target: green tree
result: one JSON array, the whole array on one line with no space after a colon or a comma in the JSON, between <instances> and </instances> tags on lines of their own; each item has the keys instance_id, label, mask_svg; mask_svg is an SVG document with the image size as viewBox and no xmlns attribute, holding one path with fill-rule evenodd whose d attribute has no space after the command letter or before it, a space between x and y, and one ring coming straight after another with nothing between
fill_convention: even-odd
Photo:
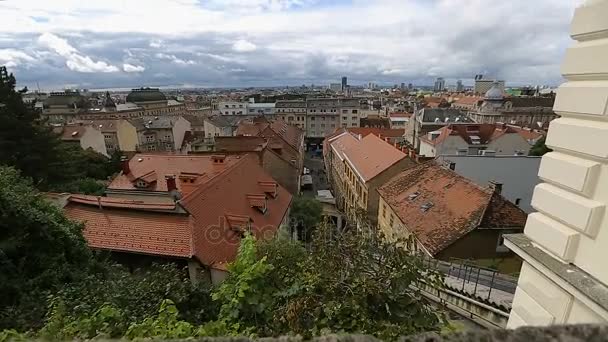
<instances>
[{"instance_id":1,"label":"green tree","mask_svg":"<svg viewBox=\"0 0 608 342\"><path fill-rule=\"evenodd\" d=\"M547 153L552 151L551 149L547 147L545 143L546 137L543 136L543 137L538 140L537 141L530 150L529 153L530 156L542 156Z\"/></svg>"},{"instance_id":2,"label":"green tree","mask_svg":"<svg viewBox=\"0 0 608 342\"><path fill-rule=\"evenodd\" d=\"M296 197L292 202L290 214L292 223L291 225L292 229L297 229L300 240L309 241L316 226L321 222L322 216L322 206L320 202L314 198L302 197Z\"/></svg>"},{"instance_id":3,"label":"green tree","mask_svg":"<svg viewBox=\"0 0 608 342\"><path fill-rule=\"evenodd\" d=\"M9 327L26 328L41 322L45 311L45 298L52 291L58 290L63 284L81 279L93 268L92 255L81 233L82 226L67 219L59 209L44 200L28 180L21 178L18 171L9 167L0 167L0 294L0 328Z\"/></svg>"},{"instance_id":4,"label":"green tree","mask_svg":"<svg viewBox=\"0 0 608 342\"><path fill-rule=\"evenodd\" d=\"M61 178L63 170L54 167L60 164L59 155L54 151L59 146L59 141L49 128L42 124L38 115L31 106L26 105L23 101L21 92L15 90L16 81L12 74L4 81L0 79L0 124L0 164L13 166L20 170L24 176L32 178L35 184L47 184L50 179Z\"/></svg>"}]
</instances>

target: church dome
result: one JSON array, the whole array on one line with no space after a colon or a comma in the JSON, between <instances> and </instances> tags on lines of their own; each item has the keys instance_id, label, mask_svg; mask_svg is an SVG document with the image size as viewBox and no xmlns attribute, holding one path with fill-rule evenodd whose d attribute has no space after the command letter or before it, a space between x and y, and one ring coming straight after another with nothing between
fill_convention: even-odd
<instances>
[{"instance_id":1,"label":"church dome","mask_svg":"<svg viewBox=\"0 0 608 342\"><path fill-rule=\"evenodd\" d=\"M504 99L504 96L503 92L500 88L498 82L494 82L493 86L485 93L485 100L495 100L499 101Z\"/></svg>"},{"instance_id":2,"label":"church dome","mask_svg":"<svg viewBox=\"0 0 608 342\"><path fill-rule=\"evenodd\" d=\"M165 101L167 100L164 94L157 88L140 88L138 89L133 89L127 96L126 101L134 103L144 102L161 101Z\"/></svg>"}]
</instances>

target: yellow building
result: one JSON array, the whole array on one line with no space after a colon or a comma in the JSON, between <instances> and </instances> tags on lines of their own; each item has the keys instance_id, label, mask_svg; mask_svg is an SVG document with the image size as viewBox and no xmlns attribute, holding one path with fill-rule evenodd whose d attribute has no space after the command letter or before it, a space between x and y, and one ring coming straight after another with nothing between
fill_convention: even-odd
<instances>
[{"instance_id":1,"label":"yellow building","mask_svg":"<svg viewBox=\"0 0 608 342\"><path fill-rule=\"evenodd\" d=\"M373 134L368 135L364 137L356 136L348 132L343 132L327 139L326 145L325 162L329 180L333 187L336 197L336 203L339 209L344 211L347 217L353 222L360 223L359 218L360 214L364 214L371 222L376 222L378 209L378 194L376 189L382 185L389 179L398 173L414 165L414 161L410 159L401 151Z\"/></svg>"}]
</instances>

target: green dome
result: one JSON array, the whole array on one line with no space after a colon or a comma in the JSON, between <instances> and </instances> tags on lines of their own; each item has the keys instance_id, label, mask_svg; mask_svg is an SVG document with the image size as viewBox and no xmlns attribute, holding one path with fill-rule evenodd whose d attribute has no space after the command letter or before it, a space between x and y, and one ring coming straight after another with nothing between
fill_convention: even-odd
<instances>
[{"instance_id":1,"label":"green dome","mask_svg":"<svg viewBox=\"0 0 608 342\"><path fill-rule=\"evenodd\" d=\"M129 93L126 99L127 102L137 103L142 102L163 101L167 100L164 94L157 88L141 88L137 89L133 89L131 93Z\"/></svg>"}]
</instances>

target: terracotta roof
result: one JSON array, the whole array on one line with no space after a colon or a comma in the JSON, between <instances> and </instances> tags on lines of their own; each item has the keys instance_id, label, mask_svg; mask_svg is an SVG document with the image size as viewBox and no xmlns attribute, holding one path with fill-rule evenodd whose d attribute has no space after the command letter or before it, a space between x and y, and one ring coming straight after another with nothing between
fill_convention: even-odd
<instances>
[{"instance_id":1,"label":"terracotta roof","mask_svg":"<svg viewBox=\"0 0 608 342\"><path fill-rule=\"evenodd\" d=\"M441 251L454 242L478 227L487 228L523 228L527 216L522 210L495 193L490 189L483 189L465 178L438 165L435 160L404 171L377 190L393 210L409 231L413 232L420 242L432 256Z\"/></svg>"},{"instance_id":2,"label":"terracotta roof","mask_svg":"<svg viewBox=\"0 0 608 342\"><path fill-rule=\"evenodd\" d=\"M288 124L284 120L277 119L270 124L270 128L278 135L288 144L296 150L299 150L300 146L304 133L303 131L296 127Z\"/></svg>"},{"instance_id":3,"label":"terracotta roof","mask_svg":"<svg viewBox=\"0 0 608 342\"><path fill-rule=\"evenodd\" d=\"M277 197L267 196L268 210L264 213L252 207L247 197L248 194L264 195L267 188L267 182L276 182L266 174L253 156L247 156L242 159L225 173L193 191L180 202L196 218L194 239L196 247L196 254L200 261L207 265L223 262L232 261L236 255L240 240L238 232L231 229L226 218L234 215L247 217L251 219L250 228L252 233L256 238L263 239L273 238L285 216L290 205L292 196L284 188L277 184Z\"/></svg>"},{"instance_id":4,"label":"terracotta roof","mask_svg":"<svg viewBox=\"0 0 608 342\"><path fill-rule=\"evenodd\" d=\"M383 140L372 134L367 135L360 140L348 133L336 137L331 143L332 147L336 149L342 159L346 159L351 164L362 179L366 182L370 180L388 168L406 157L406 155L402 152Z\"/></svg>"},{"instance_id":5,"label":"terracotta roof","mask_svg":"<svg viewBox=\"0 0 608 342\"><path fill-rule=\"evenodd\" d=\"M238 126L235 134L238 136L238 135L249 136L257 136L265 129L269 126L269 123L256 123L245 121L241 121Z\"/></svg>"},{"instance_id":6,"label":"terracotta roof","mask_svg":"<svg viewBox=\"0 0 608 342\"><path fill-rule=\"evenodd\" d=\"M214 138L215 142L215 150L218 151L240 152L253 151L259 151L263 149L266 145L266 140L264 137L252 136L219 136Z\"/></svg>"},{"instance_id":7,"label":"terracotta roof","mask_svg":"<svg viewBox=\"0 0 608 342\"><path fill-rule=\"evenodd\" d=\"M387 137L395 138L402 137L405 133L405 129L388 129L382 128L360 127L352 127L346 129L354 134L361 134L362 138L370 134L373 134L382 138Z\"/></svg>"},{"instance_id":8,"label":"terracotta roof","mask_svg":"<svg viewBox=\"0 0 608 342\"><path fill-rule=\"evenodd\" d=\"M435 139L429 139L428 134L420 137L420 139L432 145L437 145L442 143L450 136L460 136L467 144L473 144L472 137L479 137L479 145L485 145L507 134L520 134L524 139L529 140L527 136L539 138L542 134L538 133L526 131L517 127L503 124L460 124L445 126L435 131L440 133Z\"/></svg>"},{"instance_id":9,"label":"terracotta roof","mask_svg":"<svg viewBox=\"0 0 608 342\"><path fill-rule=\"evenodd\" d=\"M68 204L65 208L66 216L76 221L83 222L84 226L83 234L89 246L95 248L144 254L190 258L194 253L193 238L193 219L188 215L183 215L148 212L134 210L114 209L100 209L93 205L87 205L75 202Z\"/></svg>"},{"instance_id":10,"label":"terracotta roof","mask_svg":"<svg viewBox=\"0 0 608 342\"><path fill-rule=\"evenodd\" d=\"M60 136L61 140L68 141L80 141L80 140L86 132L86 127L82 125L66 125L62 127L60 134Z\"/></svg>"},{"instance_id":11,"label":"terracotta roof","mask_svg":"<svg viewBox=\"0 0 608 342\"><path fill-rule=\"evenodd\" d=\"M466 96L460 98L454 102L455 104L466 105L474 105L478 103L479 101L483 101L483 97L473 96Z\"/></svg>"},{"instance_id":12,"label":"terracotta roof","mask_svg":"<svg viewBox=\"0 0 608 342\"><path fill-rule=\"evenodd\" d=\"M152 171L155 173L155 181L148 187L144 190L153 191L167 191L165 176L172 175L176 177L176 184L179 191L185 196L192 188L191 184L185 185L180 179L180 173L199 174L196 184L201 184L218 175L241 157L237 156L227 156L222 164L218 164L213 161L214 156L208 155L174 155L152 154L136 154L129 162L130 173L126 175L121 172L118 176L114 178L108 187L111 190L133 190L138 189L135 185L135 181L145 176L149 176Z\"/></svg>"},{"instance_id":13,"label":"terracotta roof","mask_svg":"<svg viewBox=\"0 0 608 342\"><path fill-rule=\"evenodd\" d=\"M71 195L68 200L69 202L93 205L103 208L128 208L133 209L156 210L174 210L176 207L175 203L147 202L140 200L135 200L113 197L107 197L84 195Z\"/></svg>"},{"instance_id":14,"label":"terracotta roof","mask_svg":"<svg viewBox=\"0 0 608 342\"><path fill-rule=\"evenodd\" d=\"M88 124L94 127L98 130L102 132L116 132L118 127L118 124L121 119L109 119L105 120L83 120L79 123Z\"/></svg>"},{"instance_id":15,"label":"terracotta roof","mask_svg":"<svg viewBox=\"0 0 608 342\"><path fill-rule=\"evenodd\" d=\"M268 239L274 237L288 210L292 196L282 187L267 175L253 155L247 155L224 165L224 170L204 182L193 184L179 203L182 212L169 210L177 205L173 203L150 203L119 198L88 196L72 196L65 210L68 217L85 223L84 235L91 247L118 251L189 258L194 256L206 266L233 261L238 249L241 233L248 228L257 239ZM185 172L199 165L202 156L178 158L169 160L155 159L173 167L177 174L196 177L197 173ZM150 167L157 165L151 162Z\"/></svg>"}]
</instances>

